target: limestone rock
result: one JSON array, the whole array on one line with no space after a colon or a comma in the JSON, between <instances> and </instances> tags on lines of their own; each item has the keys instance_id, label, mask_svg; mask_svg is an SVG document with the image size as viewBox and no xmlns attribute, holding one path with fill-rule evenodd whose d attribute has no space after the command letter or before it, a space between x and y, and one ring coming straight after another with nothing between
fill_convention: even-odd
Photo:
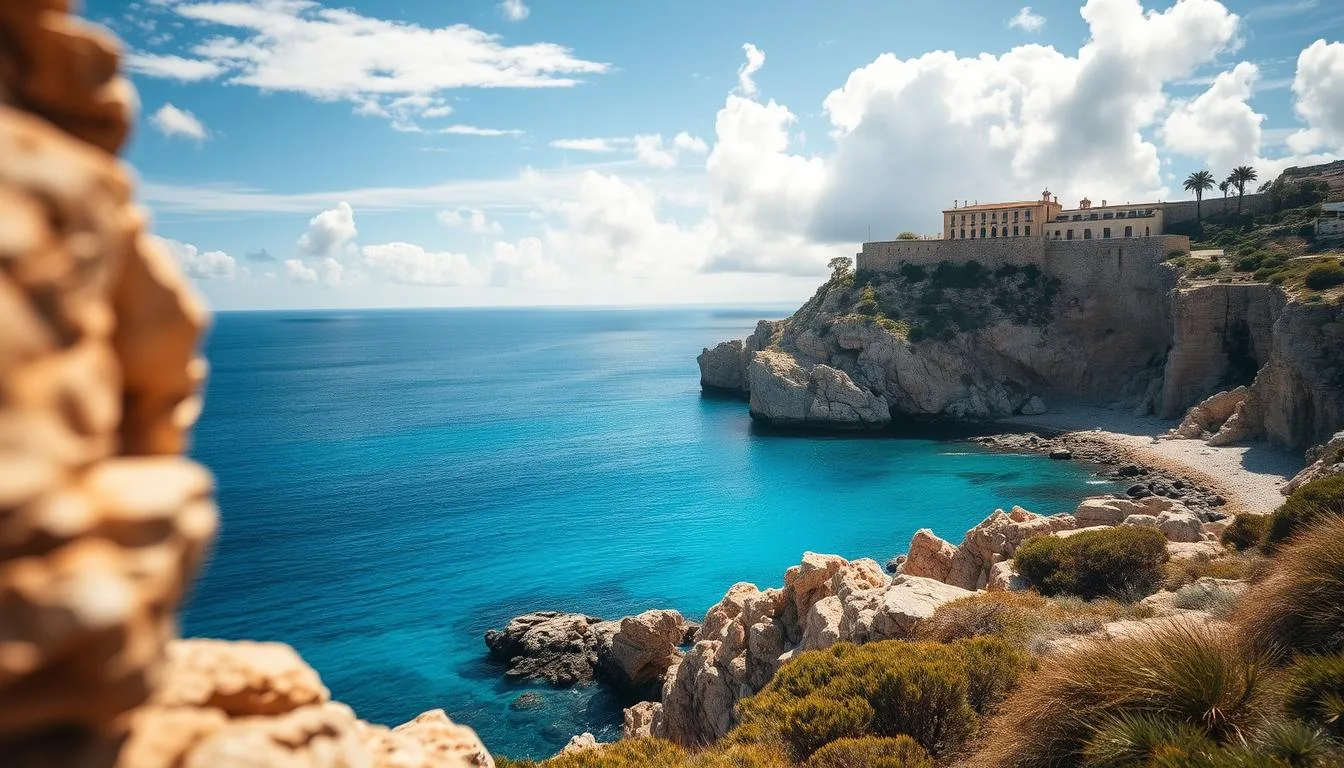
<instances>
[{"instance_id":1,"label":"limestone rock","mask_svg":"<svg viewBox=\"0 0 1344 768\"><path fill-rule=\"evenodd\" d=\"M1157 527L1171 542L1184 543L1202 542L1205 538L1202 522L1199 517L1185 509L1170 509L1161 513L1157 518Z\"/></svg>"},{"instance_id":2,"label":"limestone rock","mask_svg":"<svg viewBox=\"0 0 1344 768\"><path fill-rule=\"evenodd\" d=\"M1307 466L1287 482L1280 490L1285 496L1290 494L1300 486L1317 478L1335 474L1344 473L1344 430L1332 436L1328 441L1307 451L1306 460Z\"/></svg>"},{"instance_id":3,"label":"limestone rock","mask_svg":"<svg viewBox=\"0 0 1344 768\"><path fill-rule=\"evenodd\" d=\"M1216 433L1239 412L1247 398L1249 390L1245 385L1232 390L1220 392L1211 396L1189 410L1178 426L1167 435L1172 438L1189 439L1207 438Z\"/></svg>"},{"instance_id":4,"label":"limestone rock","mask_svg":"<svg viewBox=\"0 0 1344 768\"><path fill-rule=\"evenodd\" d=\"M654 720L661 710L661 704L645 700L623 710L623 717L622 738L626 739L648 737L652 736Z\"/></svg>"},{"instance_id":5,"label":"limestone rock","mask_svg":"<svg viewBox=\"0 0 1344 768\"><path fill-rule=\"evenodd\" d=\"M616 631L610 633L600 632L596 649L599 667L605 678L624 691L635 692L648 691L652 696L660 689L667 671L681 656L679 648L687 633L687 622L676 610L650 610L635 616L626 617L621 620Z\"/></svg>"},{"instance_id":6,"label":"limestone rock","mask_svg":"<svg viewBox=\"0 0 1344 768\"><path fill-rule=\"evenodd\" d=\"M970 596L973 592L948 584L925 578L901 575L894 579L891 587L885 591L883 599L882 628L879 632L883 639L908 638L918 621L929 618L939 606L951 601Z\"/></svg>"},{"instance_id":7,"label":"limestone rock","mask_svg":"<svg viewBox=\"0 0 1344 768\"><path fill-rule=\"evenodd\" d=\"M306 705L323 703L329 700L329 693L314 670L305 663L290 646L280 643L234 642L192 639L174 641L168 644L162 679L155 693L155 704L164 707L189 707L218 709L231 717L282 714Z\"/></svg>"},{"instance_id":8,"label":"limestone rock","mask_svg":"<svg viewBox=\"0 0 1344 768\"><path fill-rule=\"evenodd\" d=\"M1085 528L1099 526L1113 526L1121 524L1128 516L1138 514L1147 514L1149 509L1140 503L1124 499L1104 497L1084 499L1073 513L1078 528Z\"/></svg>"},{"instance_id":9,"label":"limestone rock","mask_svg":"<svg viewBox=\"0 0 1344 768\"><path fill-rule=\"evenodd\" d=\"M1132 514L1125 518L1121 525L1131 527L1136 527L1159 528L1159 518L1153 515L1145 514Z\"/></svg>"},{"instance_id":10,"label":"limestone rock","mask_svg":"<svg viewBox=\"0 0 1344 768\"><path fill-rule=\"evenodd\" d=\"M753 417L779 425L825 425L829 427L866 429L882 427L890 422L890 410L884 397L858 387L844 371L825 365L817 365L805 369L793 356L783 352L764 350L753 354L747 366L748 383L751 391L750 406Z\"/></svg>"},{"instance_id":11,"label":"limestone rock","mask_svg":"<svg viewBox=\"0 0 1344 768\"><path fill-rule=\"evenodd\" d=\"M1224 554L1224 549L1218 541L1209 540L1194 542L1168 542L1167 549L1170 559L1177 562L1190 560L1213 559Z\"/></svg>"},{"instance_id":12,"label":"limestone rock","mask_svg":"<svg viewBox=\"0 0 1344 768\"><path fill-rule=\"evenodd\" d=\"M358 722L360 736L372 759L371 768L493 768L493 760L473 730L455 723L440 708L425 712L410 721L390 730L384 727Z\"/></svg>"},{"instance_id":13,"label":"limestone rock","mask_svg":"<svg viewBox=\"0 0 1344 768\"><path fill-rule=\"evenodd\" d=\"M1046 405L1039 396L1033 395L1020 407L1019 414L1026 416L1031 416L1040 415L1045 413L1049 410Z\"/></svg>"},{"instance_id":14,"label":"limestone rock","mask_svg":"<svg viewBox=\"0 0 1344 768\"><path fill-rule=\"evenodd\" d=\"M746 377L746 366L747 362L745 346L739 339L720 343L713 348L705 348L696 360L700 370L700 379L702 388L735 392L746 392L748 388Z\"/></svg>"},{"instance_id":15,"label":"limestone rock","mask_svg":"<svg viewBox=\"0 0 1344 768\"><path fill-rule=\"evenodd\" d=\"M484 639L492 657L508 664L507 674L514 677L543 679L556 686L566 686L591 680L598 662L599 626L603 624L601 619L581 614L539 611L513 618L503 630L488 630ZM615 628L608 624L601 631L614 632Z\"/></svg>"},{"instance_id":16,"label":"limestone rock","mask_svg":"<svg viewBox=\"0 0 1344 768\"><path fill-rule=\"evenodd\" d=\"M1029 590L1032 585L1027 579L1018 573L1013 560L1007 560L996 563L991 566L988 583L986 589L990 592L1024 592Z\"/></svg>"},{"instance_id":17,"label":"limestone rock","mask_svg":"<svg viewBox=\"0 0 1344 768\"><path fill-rule=\"evenodd\" d=\"M957 550L956 546L938 537L929 529L919 529L912 538L906 559L900 564L899 573L915 576L931 578L940 581L946 581Z\"/></svg>"},{"instance_id":18,"label":"limestone rock","mask_svg":"<svg viewBox=\"0 0 1344 768\"><path fill-rule=\"evenodd\" d=\"M987 586L991 567L996 563L1012 558L1022 542L1031 537L1071 529L1076 525L1075 519L1067 515L1041 516L1019 507L1013 507L1011 511L997 510L967 533L953 560L945 583L968 590L978 590Z\"/></svg>"},{"instance_id":19,"label":"limestone rock","mask_svg":"<svg viewBox=\"0 0 1344 768\"><path fill-rule=\"evenodd\" d=\"M603 744L598 742L592 733L586 732L572 737L565 747L561 750L560 754L568 754L598 750Z\"/></svg>"}]
</instances>

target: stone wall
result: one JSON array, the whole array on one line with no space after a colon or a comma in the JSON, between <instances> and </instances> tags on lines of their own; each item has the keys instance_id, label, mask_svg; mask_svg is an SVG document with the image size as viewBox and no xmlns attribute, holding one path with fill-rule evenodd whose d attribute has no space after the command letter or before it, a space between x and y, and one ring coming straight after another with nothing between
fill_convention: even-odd
<instances>
[{"instance_id":1,"label":"stone wall","mask_svg":"<svg viewBox=\"0 0 1344 768\"><path fill-rule=\"evenodd\" d=\"M1188 237L1170 235L1154 237L1125 239L1057 241L1034 237L977 239L869 242L856 257L856 269L880 272L895 272L904 263L933 267L943 262L962 263L974 260L990 268L1006 265L1037 265L1048 273L1103 269L1130 269L1140 265L1154 265L1166 259L1172 251L1189 251L1190 243Z\"/></svg>"},{"instance_id":2,"label":"stone wall","mask_svg":"<svg viewBox=\"0 0 1344 768\"><path fill-rule=\"evenodd\" d=\"M1165 225L1169 226L1175 224L1195 221L1197 217L1196 200L1161 203L1160 207L1164 210ZM1202 215L1206 217L1228 213L1235 213L1237 209L1237 198L1234 193L1224 199L1219 191L1210 196L1206 195L1202 203ZM1268 194L1248 193L1242 198L1242 212L1261 213L1272 211L1272 200Z\"/></svg>"},{"instance_id":3,"label":"stone wall","mask_svg":"<svg viewBox=\"0 0 1344 768\"><path fill-rule=\"evenodd\" d=\"M1164 418L1175 418L1213 392L1251 383L1259 369L1269 360L1275 322L1286 301L1281 290L1266 284L1214 284L1179 290L1172 294L1173 339L1165 370L1161 414Z\"/></svg>"}]
</instances>

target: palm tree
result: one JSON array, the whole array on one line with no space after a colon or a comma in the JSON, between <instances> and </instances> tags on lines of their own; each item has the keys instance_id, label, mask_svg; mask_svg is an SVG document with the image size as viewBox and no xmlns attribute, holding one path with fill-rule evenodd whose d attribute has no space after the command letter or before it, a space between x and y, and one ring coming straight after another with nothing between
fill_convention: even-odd
<instances>
[{"instance_id":1,"label":"palm tree","mask_svg":"<svg viewBox=\"0 0 1344 768\"><path fill-rule=\"evenodd\" d=\"M1242 211L1242 199L1244 195L1246 184L1257 179L1258 175L1254 168L1247 166L1239 166L1233 170L1229 178L1232 183L1238 189L1238 206L1237 210L1239 217Z\"/></svg>"},{"instance_id":2,"label":"palm tree","mask_svg":"<svg viewBox=\"0 0 1344 768\"><path fill-rule=\"evenodd\" d=\"M1205 191L1213 189L1216 185L1212 174L1207 170L1200 170L1190 174L1184 182L1184 189L1195 193L1197 200L1197 224L1202 224L1202 196Z\"/></svg>"},{"instance_id":3,"label":"palm tree","mask_svg":"<svg viewBox=\"0 0 1344 768\"><path fill-rule=\"evenodd\" d=\"M1229 180L1225 180L1218 184L1218 188L1222 193L1225 201L1230 191L1231 185Z\"/></svg>"}]
</instances>

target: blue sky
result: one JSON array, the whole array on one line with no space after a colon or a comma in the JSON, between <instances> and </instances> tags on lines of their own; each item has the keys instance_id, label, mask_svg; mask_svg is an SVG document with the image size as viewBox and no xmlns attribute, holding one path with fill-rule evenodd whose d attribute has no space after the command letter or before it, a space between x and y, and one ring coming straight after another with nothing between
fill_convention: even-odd
<instances>
[{"instance_id":1,"label":"blue sky","mask_svg":"<svg viewBox=\"0 0 1344 768\"><path fill-rule=\"evenodd\" d=\"M1344 156L1344 5L1334 0L1037 0L1029 6L1003 0L947 0L938 4L887 0L638 3L603 0L359 0L341 5L300 0L91 0L84 12L122 37L142 112L127 153L160 236L219 308L537 304L601 304L793 301L809 295L832 255L852 254L861 239L890 237L899 230L937 231L939 211L958 199L1032 199L1046 185L1064 199L1177 199L1184 174L1208 166L1221 178L1232 165L1253 163L1265 179L1284 167Z\"/></svg>"}]
</instances>

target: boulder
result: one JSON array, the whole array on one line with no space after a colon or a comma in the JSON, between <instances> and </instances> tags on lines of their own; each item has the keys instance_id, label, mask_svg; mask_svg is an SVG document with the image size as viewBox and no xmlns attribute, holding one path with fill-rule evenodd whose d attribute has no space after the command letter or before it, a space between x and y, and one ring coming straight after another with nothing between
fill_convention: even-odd
<instances>
[{"instance_id":1,"label":"boulder","mask_svg":"<svg viewBox=\"0 0 1344 768\"><path fill-rule=\"evenodd\" d=\"M1334 434L1332 438L1323 444L1315 446L1306 452L1307 466L1287 482L1280 490L1283 495L1288 495L1302 485L1318 478L1330 475L1344 473L1344 430Z\"/></svg>"},{"instance_id":2,"label":"boulder","mask_svg":"<svg viewBox=\"0 0 1344 768\"><path fill-rule=\"evenodd\" d=\"M323 703L329 700L329 693L314 670L304 662L290 646L281 643L233 642L197 639L171 641L166 648L166 662L155 697L155 704L162 707L186 707L218 709L230 717L282 714L306 705Z\"/></svg>"},{"instance_id":3,"label":"boulder","mask_svg":"<svg viewBox=\"0 0 1344 768\"><path fill-rule=\"evenodd\" d=\"M1019 413L1025 416L1031 416L1040 415L1046 413L1048 409L1046 405L1039 396L1033 395L1021 406Z\"/></svg>"},{"instance_id":4,"label":"boulder","mask_svg":"<svg viewBox=\"0 0 1344 768\"><path fill-rule=\"evenodd\" d=\"M746 366L747 360L744 342L737 340L721 342L713 348L705 348L696 360L700 370L701 386L706 389L742 393L747 392Z\"/></svg>"},{"instance_id":5,"label":"boulder","mask_svg":"<svg viewBox=\"0 0 1344 768\"><path fill-rule=\"evenodd\" d=\"M996 563L991 567L988 582L986 589L990 592L1024 592L1030 590L1031 582L1017 572L1013 559Z\"/></svg>"},{"instance_id":6,"label":"boulder","mask_svg":"<svg viewBox=\"0 0 1344 768\"><path fill-rule=\"evenodd\" d=\"M997 510L967 533L953 558L945 582L969 591L981 589L987 585L991 568L995 563L1012 558L1020 544L1028 538L1073 528L1076 524L1074 518L1066 515L1041 516L1016 506L1008 512Z\"/></svg>"},{"instance_id":7,"label":"boulder","mask_svg":"<svg viewBox=\"0 0 1344 768\"><path fill-rule=\"evenodd\" d=\"M638 615L622 618L614 632L599 631L596 649L598 668L604 679L629 694L656 697L668 669L682 655L679 649L688 631L686 620L676 610L650 610Z\"/></svg>"},{"instance_id":8,"label":"boulder","mask_svg":"<svg viewBox=\"0 0 1344 768\"><path fill-rule=\"evenodd\" d=\"M894 578L891 587L885 590L882 599L882 610L874 624L874 632L882 639L904 639L910 636L917 622L931 617L938 607L951 601L970 596L975 592L926 578L901 575Z\"/></svg>"},{"instance_id":9,"label":"boulder","mask_svg":"<svg viewBox=\"0 0 1344 768\"><path fill-rule=\"evenodd\" d=\"M1179 425L1165 435L1169 439L1200 439L1207 438L1216 433L1244 407L1249 391L1245 385L1232 390L1217 393L1189 409ZM1234 431L1240 432L1244 427L1233 426Z\"/></svg>"},{"instance_id":10,"label":"boulder","mask_svg":"<svg viewBox=\"0 0 1344 768\"><path fill-rule=\"evenodd\" d=\"M599 634L613 634L616 630L614 623L581 614L539 611L513 618L503 630L487 630L484 639L492 657L509 665L506 674L513 677L543 679L556 686L567 686L592 680L598 662L597 653Z\"/></svg>"},{"instance_id":11,"label":"boulder","mask_svg":"<svg viewBox=\"0 0 1344 768\"><path fill-rule=\"evenodd\" d=\"M938 537L929 529L925 528L916 532L912 538L907 555L899 567L899 572L907 575L930 578L940 581L946 581L954 558L957 552L956 546Z\"/></svg>"},{"instance_id":12,"label":"boulder","mask_svg":"<svg viewBox=\"0 0 1344 768\"><path fill-rule=\"evenodd\" d=\"M597 741L594 735L588 731L579 735L573 736L559 754L563 755L583 752L594 751L605 745Z\"/></svg>"},{"instance_id":13,"label":"boulder","mask_svg":"<svg viewBox=\"0 0 1344 768\"><path fill-rule=\"evenodd\" d=\"M781 351L763 350L752 355L748 364L748 384L751 392L750 410L753 417L778 425L815 426L862 429L879 428L890 423L890 410L884 397L858 387L845 371L821 364L805 369L794 356Z\"/></svg>"},{"instance_id":14,"label":"boulder","mask_svg":"<svg viewBox=\"0 0 1344 768\"><path fill-rule=\"evenodd\" d=\"M1079 528L1099 526L1113 526L1121 524L1128 516L1135 514L1146 514L1148 509L1136 502L1125 499L1106 497L1084 499L1075 510L1074 517Z\"/></svg>"},{"instance_id":15,"label":"boulder","mask_svg":"<svg viewBox=\"0 0 1344 768\"><path fill-rule=\"evenodd\" d=\"M660 713L661 704L645 700L623 710L623 717L622 738L627 739L647 737L652 736L653 723L656 716Z\"/></svg>"},{"instance_id":16,"label":"boulder","mask_svg":"<svg viewBox=\"0 0 1344 768\"><path fill-rule=\"evenodd\" d=\"M1160 513L1157 517L1157 527L1171 542L1184 543L1191 543L1205 541L1202 519L1187 510L1174 508Z\"/></svg>"},{"instance_id":17,"label":"boulder","mask_svg":"<svg viewBox=\"0 0 1344 768\"><path fill-rule=\"evenodd\" d=\"M1170 559L1177 562L1191 560L1214 559L1224 554L1225 550L1219 542L1212 540L1204 540L1202 541L1186 543L1182 542L1168 542L1167 549Z\"/></svg>"}]
</instances>

